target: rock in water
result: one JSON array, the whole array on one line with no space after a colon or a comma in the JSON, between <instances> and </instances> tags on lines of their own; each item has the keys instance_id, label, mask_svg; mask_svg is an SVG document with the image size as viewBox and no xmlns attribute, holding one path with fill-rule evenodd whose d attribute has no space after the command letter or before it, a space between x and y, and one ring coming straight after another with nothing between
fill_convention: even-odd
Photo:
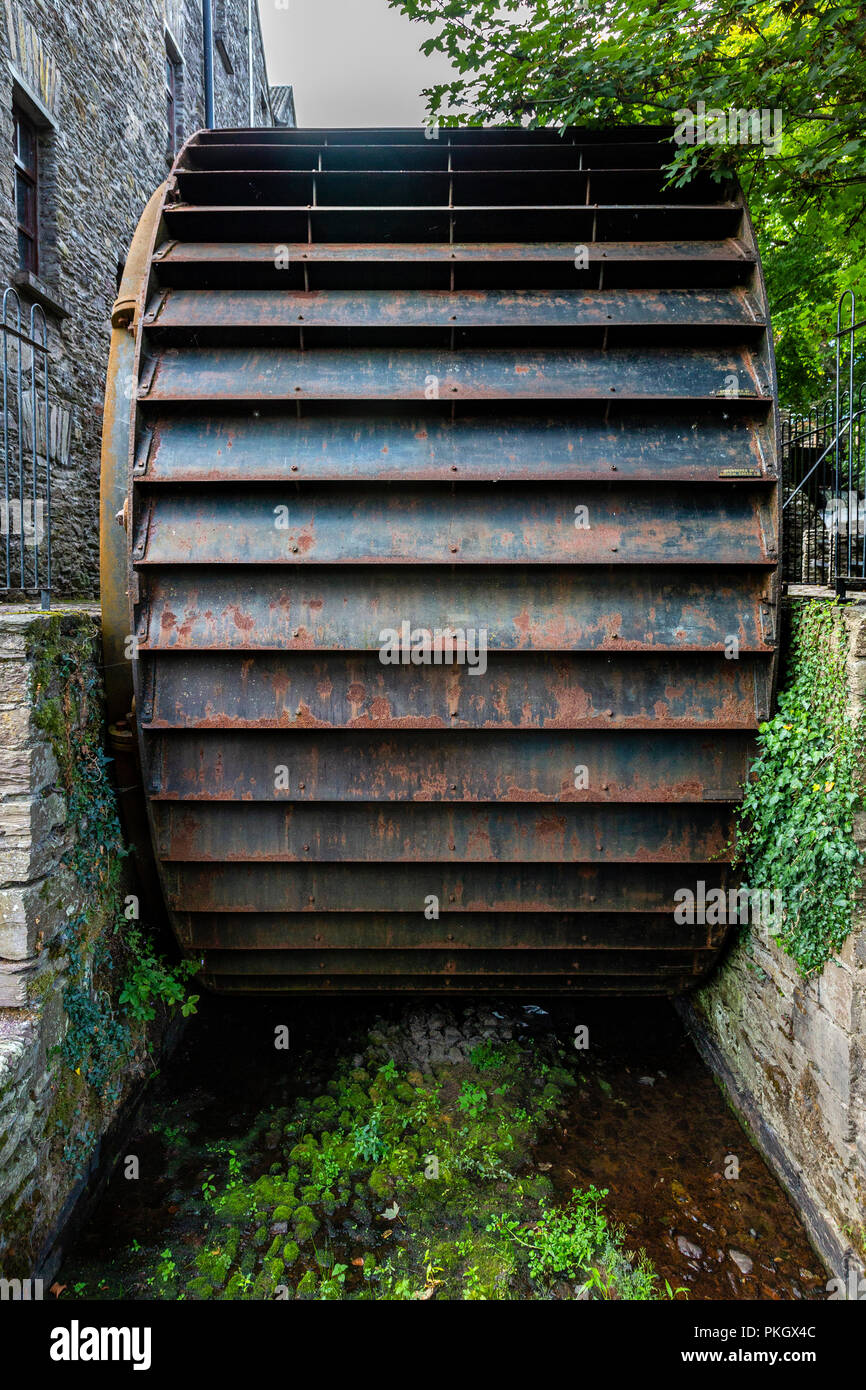
<instances>
[{"instance_id":1,"label":"rock in water","mask_svg":"<svg viewBox=\"0 0 866 1390\"><path fill-rule=\"evenodd\" d=\"M687 1239L683 1236L679 1235L677 1238L677 1245L682 1254L691 1260L698 1260L703 1256L703 1252L701 1248Z\"/></svg>"}]
</instances>

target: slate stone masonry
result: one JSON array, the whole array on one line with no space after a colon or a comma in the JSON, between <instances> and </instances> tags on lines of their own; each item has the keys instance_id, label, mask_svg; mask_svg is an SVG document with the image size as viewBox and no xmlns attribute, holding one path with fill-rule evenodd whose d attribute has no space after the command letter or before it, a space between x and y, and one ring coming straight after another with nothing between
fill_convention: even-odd
<instances>
[{"instance_id":1,"label":"slate stone masonry","mask_svg":"<svg viewBox=\"0 0 866 1390\"><path fill-rule=\"evenodd\" d=\"M181 1021L162 1016L133 1030L111 1087L100 1090L75 1071L60 1051L71 1023L63 1000L70 966L61 932L86 906L93 945L111 942L115 919L111 898L82 901L82 889L66 860L76 844L52 743L34 719L33 673L44 641L65 651L91 652L93 688L98 688L100 653L95 609L63 604L51 617L27 608L0 607L0 1278L52 1277L62 1255L59 1243L69 1218L90 1185L112 1166L103 1162L105 1137L119 1130L124 1115L137 1103L154 1062Z\"/></svg>"}]
</instances>

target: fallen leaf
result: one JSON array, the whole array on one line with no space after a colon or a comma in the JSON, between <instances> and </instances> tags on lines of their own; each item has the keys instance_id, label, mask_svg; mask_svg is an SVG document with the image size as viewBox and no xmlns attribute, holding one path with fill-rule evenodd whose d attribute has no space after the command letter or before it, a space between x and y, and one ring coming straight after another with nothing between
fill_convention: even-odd
<instances>
[{"instance_id":1,"label":"fallen leaf","mask_svg":"<svg viewBox=\"0 0 866 1390\"><path fill-rule=\"evenodd\" d=\"M351 1261L352 1266L359 1267L363 1267L364 1261L363 1257L352 1258Z\"/></svg>"},{"instance_id":2,"label":"fallen leaf","mask_svg":"<svg viewBox=\"0 0 866 1390\"><path fill-rule=\"evenodd\" d=\"M56 1282L50 1286L49 1291L55 1295L58 1299L62 1293L68 1286L65 1284L60 1284Z\"/></svg>"}]
</instances>

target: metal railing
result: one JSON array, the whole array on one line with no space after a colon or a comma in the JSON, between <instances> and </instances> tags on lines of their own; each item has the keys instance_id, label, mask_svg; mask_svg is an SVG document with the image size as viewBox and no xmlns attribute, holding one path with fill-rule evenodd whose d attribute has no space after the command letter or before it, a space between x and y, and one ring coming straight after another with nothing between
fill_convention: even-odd
<instances>
[{"instance_id":1,"label":"metal railing","mask_svg":"<svg viewBox=\"0 0 866 1390\"><path fill-rule=\"evenodd\" d=\"M786 582L833 588L841 598L851 588L866 588L866 380L862 380L864 364L858 362L856 333L866 322L857 320L856 296L847 290L836 308L834 394L804 414L792 414L782 422L781 447L783 487L783 578ZM850 298L850 322L842 327L843 305Z\"/></svg>"},{"instance_id":2,"label":"metal railing","mask_svg":"<svg viewBox=\"0 0 866 1390\"><path fill-rule=\"evenodd\" d=\"M4 291L0 313L0 358L2 362L2 420L0 426L3 478L0 500L0 597L27 597L38 593L43 608L50 607L51 581L51 482L52 428L47 321L41 305L33 304L25 325L20 298L11 286Z\"/></svg>"}]
</instances>

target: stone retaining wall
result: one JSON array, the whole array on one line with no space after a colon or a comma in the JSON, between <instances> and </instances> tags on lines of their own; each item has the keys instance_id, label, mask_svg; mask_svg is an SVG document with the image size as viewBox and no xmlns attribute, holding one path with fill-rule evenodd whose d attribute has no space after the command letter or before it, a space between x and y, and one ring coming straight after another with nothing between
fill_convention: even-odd
<instances>
[{"instance_id":1,"label":"stone retaining wall","mask_svg":"<svg viewBox=\"0 0 866 1390\"><path fill-rule=\"evenodd\" d=\"M799 1210L816 1249L837 1276L861 1278L866 1259L866 912L866 892L862 893L853 929L836 963L829 963L821 974L804 981L791 959L767 936L752 932L749 945L737 944L707 986L677 1004L702 1055L725 1088L730 1101ZM849 636L848 669L851 719L857 719L866 709L866 602L859 600L842 609ZM860 844L866 847L866 816L861 815L854 828Z\"/></svg>"},{"instance_id":2,"label":"stone retaining wall","mask_svg":"<svg viewBox=\"0 0 866 1390\"><path fill-rule=\"evenodd\" d=\"M0 609L0 1277L52 1276L62 1254L56 1242L74 1208L100 1166L102 1142L136 1098L154 1063L147 1050L160 1051L166 1024L134 1027L119 1072L102 1092L74 1070L60 1051L71 1024L63 998L70 972L62 929L81 909L81 889L66 860L76 844L50 740L34 722L33 666L45 655L45 642L59 655L72 650L90 660L95 687L99 687L98 627L91 611L66 609L52 617L25 609ZM111 950L114 916L112 902L89 902L86 951L100 944Z\"/></svg>"}]
</instances>

